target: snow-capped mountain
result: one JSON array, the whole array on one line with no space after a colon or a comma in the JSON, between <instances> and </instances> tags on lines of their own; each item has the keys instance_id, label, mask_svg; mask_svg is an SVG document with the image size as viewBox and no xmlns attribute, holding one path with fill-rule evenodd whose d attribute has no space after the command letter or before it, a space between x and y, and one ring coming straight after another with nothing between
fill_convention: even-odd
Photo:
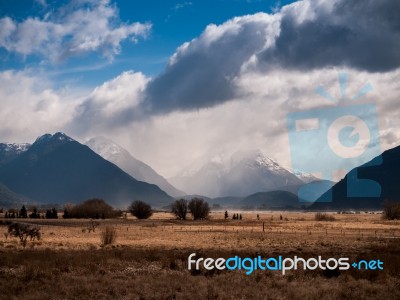
<instances>
[{"instance_id":1,"label":"snow-capped mountain","mask_svg":"<svg viewBox=\"0 0 400 300\"><path fill-rule=\"evenodd\" d=\"M10 161L22 153L28 150L31 145L32 144L26 143L0 143L0 165L1 165Z\"/></svg>"},{"instance_id":2,"label":"snow-capped mountain","mask_svg":"<svg viewBox=\"0 0 400 300\"><path fill-rule=\"evenodd\" d=\"M305 183L295 175L286 169L282 167L260 150L251 150L249 151L239 151L230 156L219 156L215 157L195 172L182 172L183 176L176 176L170 179L170 182L179 188L184 190L192 194L203 194L211 197L234 196L246 196L257 192L268 191L276 189L282 189L285 187L301 185Z\"/></svg>"},{"instance_id":3,"label":"snow-capped mountain","mask_svg":"<svg viewBox=\"0 0 400 300\"><path fill-rule=\"evenodd\" d=\"M111 162L136 179L142 181L156 185L173 197L178 197L184 195L185 193L175 188L164 178L155 171L150 166L135 158L126 150L111 140L104 137L95 137L84 143L95 152L107 160Z\"/></svg>"},{"instance_id":4,"label":"snow-capped mountain","mask_svg":"<svg viewBox=\"0 0 400 300\"><path fill-rule=\"evenodd\" d=\"M312 183L310 182L320 181L321 179L309 173L298 170L292 170L292 173L305 183Z\"/></svg>"},{"instance_id":5,"label":"snow-capped mountain","mask_svg":"<svg viewBox=\"0 0 400 300\"><path fill-rule=\"evenodd\" d=\"M156 185L136 180L114 164L106 160L89 148L64 134L60 132L55 134L45 134L40 137L25 151L6 163L0 166L0 182L9 190L15 194L22 195L38 203L52 203L61 205L67 203L78 203L88 199L95 198L103 199L114 207L123 208L133 201L139 199L145 201L154 206L164 206L174 200Z\"/></svg>"}]
</instances>

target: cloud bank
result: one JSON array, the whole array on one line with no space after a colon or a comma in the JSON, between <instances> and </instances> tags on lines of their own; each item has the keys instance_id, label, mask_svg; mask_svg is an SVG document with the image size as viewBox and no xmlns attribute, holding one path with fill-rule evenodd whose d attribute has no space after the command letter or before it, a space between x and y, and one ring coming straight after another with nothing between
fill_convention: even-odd
<instances>
[{"instance_id":1,"label":"cloud bank","mask_svg":"<svg viewBox=\"0 0 400 300\"><path fill-rule=\"evenodd\" d=\"M200 36L180 46L172 56L163 73L149 81L143 93L140 114L162 114L177 111L189 111L216 106L232 100L247 99L253 91L241 89L240 82L252 74L272 74L274 70L299 71L303 72L334 67L370 72L387 72L397 69L400 65L400 27L400 4L387 0L378 2L357 0L351 2L340 0L333 1L319 0L303 0L287 6L273 15L262 13L234 18L218 26L213 24L209 25ZM128 110L124 118L127 122L138 118L138 114L133 112L136 97L132 97L132 109ZM273 80L272 76L264 82ZM120 114L115 117L121 121Z\"/></svg>"}]
</instances>

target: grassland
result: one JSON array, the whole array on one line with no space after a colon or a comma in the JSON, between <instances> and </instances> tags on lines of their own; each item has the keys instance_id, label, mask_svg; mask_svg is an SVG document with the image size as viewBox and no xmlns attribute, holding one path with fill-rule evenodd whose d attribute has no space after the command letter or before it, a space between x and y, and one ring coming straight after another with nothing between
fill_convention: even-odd
<instances>
[{"instance_id":1,"label":"grassland","mask_svg":"<svg viewBox=\"0 0 400 300\"><path fill-rule=\"evenodd\" d=\"M209 221L176 221L169 213L157 213L147 220L124 219L112 220L99 220L100 225L95 232L87 232L88 220L34 220L41 227L42 240L29 242L24 249L16 238L5 237L6 226L0 226L0 299L385 299L400 299L400 221L383 221L380 214L334 214L335 221L315 221L314 213L262 212L258 221L255 213L242 212L243 220L224 220L222 212L213 212ZM284 277L279 271L258 271L248 276L242 271L187 271L187 258L192 251L203 257L255 256L260 255L266 257L281 255L285 257L300 256L305 258L318 256L338 258L344 256L354 259L381 259L384 263L384 270L357 271L352 269L345 271L290 271ZM113 245L102 246L100 242L101 230L108 225L116 228L117 240Z\"/></svg>"}]
</instances>

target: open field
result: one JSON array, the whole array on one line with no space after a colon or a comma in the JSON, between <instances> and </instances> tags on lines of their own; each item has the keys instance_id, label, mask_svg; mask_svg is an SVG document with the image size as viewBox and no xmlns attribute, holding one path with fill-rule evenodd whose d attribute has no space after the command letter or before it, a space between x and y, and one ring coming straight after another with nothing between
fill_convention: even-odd
<instances>
[{"instance_id":1,"label":"open field","mask_svg":"<svg viewBox=\"0 0 400 300\"><path fill-rule=\"evenodd\" d=\"M314 213L274 212L259 212L260 220L256 219L256 213L242 212L243 220L223 220L223 212L213 212L210 220L198 221L175 221L170 213L157 213L149 220L122 219L112 220L97 220L100 224L96 231L89 233L86 227L90 220L23 220L41 226L42 236L41 241L29 241L24 249L16 238L5 237L7 226L0 226L0 287L3 299L206 299L374 299L379 298L400 299L400 221L383 221L380 214L333 214L335 221L314 221ZM191 252L196 252L198 257L229 257L235 255L253 257L258 255L269 257L281 255L285 257L301 256L305 258L321 256L326 257L348 257L352 260L367 259L381 259L384 263L384 270L346 271L290 271L284 276L278 271L258 271L246 276L243 271L187 271L187 258ZM116 228L117 240L113 245L101 246L100 235L106 224Z\"/></svg>"}]
</instances>

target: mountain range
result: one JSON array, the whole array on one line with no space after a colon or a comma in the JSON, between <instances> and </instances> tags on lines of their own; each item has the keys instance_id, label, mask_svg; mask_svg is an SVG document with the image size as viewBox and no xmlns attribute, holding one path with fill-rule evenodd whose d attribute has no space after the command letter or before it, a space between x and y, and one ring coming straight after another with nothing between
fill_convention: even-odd
<instances>
[{"instance_id":1,"label":"mountain range","mask_svg":"<svg viewBox=\"0 0 400 300\"><path fill-rule=\"evenodd\" d=\"M47 134L40 137L30 146L13 156L8 154L9 151L3 151L0 160L2 164L0 168L0 182L13 192L24 196L37 203L56 203L60 204L81 202L90 198L102 198L115 207L125 207L134 200L140 199L156 206L170 203L174 199L162 190L158 186L137 180L110 162L106 160L86 146L59 132L53 135ZM18 149L17 146L11 149Z\"/></svg>"},{"instance_id":2,"label":"mountain range","mask_svg":"<svg viewBox=\"0 0 400 300\"><path fill-rule=\"evenodd\" d=\"M260 150L240 151L230 155L215 157L199 168L185 171L170 179L170 182L179 188L188 192L186 196L150 167L132 156L129 152L107 138L92 138L84 145L62 133L41 135L33 144L0 143L0 207L19 206L23 203L52 203L62 205L66 203L76 203L95 197L104 199L113 206L124 208L132 201L139 199L147 202L156 207L165 207L173 201L172 196L189 198L193 195L203 195L213 205L272 209L283 208L307 208L316 210L373 209L380 209L384 200L400 201L400 188L397 181L400 168L400 147L385 151L382 155L348 173L345 178L332 187L332 182L320 180L309 174L285 169ZM307 199L295 200L297 192L307 186L314 186L309 191Z\"/></svg>"},{"instance_id":3,"label":"mountain range","mask_svg":"<svg viewBox=\"0 0 400 300\"><path fill-rule=\"evenodd\" d=\"M138 180L157 185L168 194L174 197L180 197L186 194L173 186L163 177L153 170L150 166L135 158L126 150L111 140L100 136L88 140L85 144L95 152L107 160L113 163L130 175L134 178Z\"/></svg>"},{"instance_id":4,"label":"mountain range","mask_svg":"<svg viewBox=\"0 0 400 300\"><path fill-rule=\"evenodd\" d=\"M282 167L260 150L250 150L248 151L239 151L230 156L218 156L212 159L201 167L197 169L193 170L184 171L179 175L169 179L170 182L178 188L182 189L191 194L200 194L212 197L224 197L228 196L243 197L259 192L263 192L275 190L287 190L294 193L299 187L305 184L319 179L307 174L298 171L294 173Z\"/></svg>"}]
</instances>

